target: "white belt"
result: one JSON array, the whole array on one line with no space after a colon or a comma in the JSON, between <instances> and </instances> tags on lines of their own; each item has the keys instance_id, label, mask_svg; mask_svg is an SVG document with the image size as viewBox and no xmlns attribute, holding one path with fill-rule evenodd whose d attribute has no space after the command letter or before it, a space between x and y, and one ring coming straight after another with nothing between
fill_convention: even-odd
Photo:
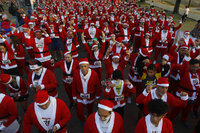
<instances>
[{"instance_id":1,"label":"white belt","mask_svg":"<svg viewBox=\"0 0 200 133\"><path fill-rule=\"evenodd\" d=\"M167 46L158 46L158 45L155 47L160 48L167 48Z\"/></svg>"}]
</instances>

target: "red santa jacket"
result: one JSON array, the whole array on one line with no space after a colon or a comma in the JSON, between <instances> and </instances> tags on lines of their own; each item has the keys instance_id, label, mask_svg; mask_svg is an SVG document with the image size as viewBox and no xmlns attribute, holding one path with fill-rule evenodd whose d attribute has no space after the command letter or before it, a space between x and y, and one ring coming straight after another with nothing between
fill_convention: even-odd
<instances>
[{"instance_id":1,"label":"red santa jacket","mask_svg":"<svg viewBox=\"0 0 200 133\"><path fill-rule=\"evenodd\" d=\"M1 94L0 92L0 121L3 120L7 119L7 121L2 125L6 127L7 127L11 124L17 119L18 115L18 111L14 101L13 100L13 99L8 96L4 94Z\"/></svg>"},{"instance_id":2,"label":"red santa jacket","mask_svg":"<svg viewBox=\"0 0 200 133\"><path fill-rule=\"evenodd\" d=\"M5 45L7 50L5 54L1 52L0 53L0 59L1 63L0 64L2 69L6 69L7 70L15 68L17 68L17 64L14 57L14 53L11 47L8 43L8 42L4 40Z\"/></svg>"},{"instance_id":3,"label":"red santa jacket","mask_svg":"<svg viewBox=\"0 0 200 133\"><path fill-rule=\"evenodd\" d=\"M57 83L56 78L54 74L51 70L47 70L49 69L43 67L43 70L41 74L40 79L36 80L34 80L35 76L35 73L32 71L29 73L27 81L27 86L30 87L33 85L40 85L42 90L45 89L43 90L47 90L49 95L54 97L57 96L57 89L56 91Z\"/></svg>"},{"instance_id":4,"label":"red santa jacket","mask_svg":"<svg viewBox=\"0 0 200 133\"><path fill-rule=\"evenodd\" d=\"M192 47L190 51L190 56L193 60L194 59L198 56L200 55L200 48L196 47Z\"/></svg>"},{"instance_id":5,"label":"red santa jacket","mask_svg":"<svg viewBox=\"0 0 200 133\"><path fill-rule=\"evenodd\" d=\"M102 31L96 28L94 29L94 33L92 33L90 32L91 28L89 26L89 28L84 30L84 35L86 39L86 41L89 39L91 39L95 37L98 39L100 38L98 37L100 37L102 33L100 32Z\"/></svg>"},{"instance_id":6,"label":"red santa jacket","mask_svg":"<svg viewBox=\"0 0 200 133\"><path fill-rule=\"evenodd\" d=\"M118 46L115 44L111 47L112 49L112 50L110 54L111 55L116 54L114 53L118 53L120 55L120 59L122 59L126 54L127 47L125 45L124 49L122 46Z\"/></svg>"},{"instance_id":7,"label":"red santa jacket","mask_svg":"<svg viewBox=\"0 0 200 133\"><path fill-rule=\"evenodd\" d=\"M67 130L65 126L69 120L70 120L71 116L70 112L68 108L64 102L65 101L63 101L59 99L55 99L56 101L56 107L55 120L54 125L59 124L60 128L57 132L58 133L66 133ZM37 106L38 105L34 103L30 104L24 116L23 121L23 132L26 133L30 133L32 125L33 125L37 128L40 133L45 132L47 132L40 123L36 114L36 111L35 106ZM42 122L41 119L40 121Z\"/></svg>"},{"instance_id":8,"label":"red santa jacket","mask_svg":"<svg viewBox=\"0 0 200 133\"><path fill-rule=\"evenodd\" d=\"M200 83L200 74L199 70L197 73L190 73L189 70L189 59L187 63L187 61L184 61L183 65L183 69L180 70L180 79L179 86L178 90L176 94L178 96L180 96L180 92L183 91L188 93L189 97L188 99L190 100L194 100L196 99L199 92L200 86L199 87Z\"/></svg>"},{"instance_id":9,"label":"red santa jacket","mask_svg":"<svg viewBox=\"0 0 200 133\"><path fill-rule=\"evenodd\" d=\"M148 129L151 129L146 125L150 123L147 123L147 117L148 117L150 116L146 116L142 118L138 121L138 122L135 129L135 133L148 133ZM166 118L164 118L160 121L162 121L161 133L173 133L173 127L171 121Z\"/></svg>"},{"instance_id":10,"label":"red santa jacket","mask_svg":"<svg viewBox=\"0 0 200 133\"><path fill-rule=\"evenodd\" d=\"M20 31L18 30L14 31L15 32L11 31L4 35L6 38L11 36L12 35L13 35L19 38L19 35Z\"/></svg>"},{"instance_id":11,"label":"red santa jacket","mask_svg":"<svg viewBox=\"0 0 200 133\"><path fill-rule=\"evenodd\" d=\"M51 58L51 54L49 50L49 45L51 44L51 40L48 34L45 35L46 38L43 38L43 36L40 40L36 38L27 39L26 43L27 45L32 47L34 52L35 59L39 60L40 62L44 62L50 60Z\"/></svg>"},{"instance_id":12,"label":"red santa jacket","mask_svg":"<svg viewBox=\"0 0 200 133\"><path fill-rule=\"evenodd\" d=\"M98 117L98 113L96 112L92 114L87 118L84 128L84 133L97 133L102 132L100 128L99 120L100 118ZM119 114L115 112L113 112L111 113L111 117L112 117L110 122L112 123L108 126L110 126L108 129L110 133L125 133L124 127L123 120ZM114 115L114 119L113 117Z\"/></svg>"},{"instance_id":13,"label":"red santa jacket","mask_svg":"<svg viewBox=\"0 0 200 133\"><path fill-rule=\"evenodd\" d=\"M170 26L169 31L171 34L171 39L174 40L175 39L176 31L180 29L182 25L182 23L180 23L177 27L171 28Z\"/></svg>"},{"instance_id":14,"label":"red santa jacket","mask_svg":"<svg viewBox=\"0 0 200 133\"><path fill-rule=\"evenodd\" d=\"M144 109L143 111L146 116L149 112L148 111L148 105L149 101L151 101L153 99L158 99L157 95L156 94L156 88L152 90L150 91L152 92L148 93L147 94L146 89L144 90L142 94L141 94L137 97L136 98L136 103L140 104L144 104ZM183 97L181 97L181 101L179 98L174 97L171 93L167 92L161 99L166 102L168 102L166 103L170 106L168 107L175 107L184 108L187 104L187 96Z\"/></svg>"},{"instance_id":15,"label":"red santa jacket","mask_svg":"<svg viewBox=\"0 0 200 133\"><path fill-rule=\"evenodd\" d=\"M97 51L98 56L95 56L93 49L92 51L91 49L85 41L84 45L86 50L88 54L89 64L90 62L90 68L98 68L102 67L102 62L103 56L105 49L105 41L104 41L101 46L101 47L98 51L98 53Z\"/></svg>"},{"instance_id":16,"label":"red santa jacket","mask_svg":"<svg viewBox=\"0 0 200 133\"><path fill-rule=\"evenodd\" d=\"M113 32L112 28L110 26L106 27L104 25L101 29L105 34L105 40L109 40L110 38L110 36Z\"/></svg>"},{"instance_id":17,"label":"red santa jacket","mask_svg":"<svg viewBox=\"0 0 200 133\"><path fill-rule=\"evenodd\" d=\"M0 91L2 93L6 94L6 89L7 87L10 91L10 96L13 97L14 97L17 92L17 94L20 98L20 96L24 96L24 95L28 94L28 90L24 81L20 76L16 76L16 81L18 88L15 88L9 84L6 84L0 83L1 84Z\"/></svg>"},{"instance_id":18,"label":"red santa jacket","mask_svg":"<svg viewBox=\"0 0 200 133\"><path fill-rule=\"evenodd\" d=\"M153 40L152 39L148 39L148 40L143 37L141 39L141 46L139 47L147 49L147 50L150 54L153 50L153 44L152 46Z\"/></svg>"},{"instance_id":19,"label":"red santa jacket","mask_svg":"<svg viewBox=\"0 0 200 133\"><path fill-rule=\"evenodd\" d=\"M66 42L64 46L64 52L66 53L67 52L71 52L72 53L72 57L77 59L79 54L78 55L78 50L76 46L75 47L74 43L68 44L67 45L68 41L74 41L71 39L66 39Z\"/></svg>"},{"instance_id":20,"label":"red santa jacket","mask_svg":"<svg viewBox=\"0 0 200 133\"><path fill-rule=\"evenodd\" d=\"M73 99L77 99L77 103L78 102L85 104L89 104L95 101L95 97L97 100L100 96L100 86L99 79L97 74L94 70L90 69L88 71L87 75L83 77L82 71L78 69L78 70L75 71L73 77L74 75L73 79L74 79L72 83L72 93Z\"/></svg>"},{"instance_id":21,"label":"red santa jacket","mask_svg":"<svg viewBox=\"0 0 200 133\"><path fill-rule=\"evenodd\" d=\"M66 61L64 60L62 60L58 62L53 65L53 68L61 68L61 69L63 73L63 82L70 84L71 84L69 80L70 79L72 78L73 80L73 74L75 70L79 68L79 62L77 60L73 60L72 58L71 64L69 70L67 67Z\"/></svg>"},{"instance_id":22,"label":"red santa jacket","mask_svg":"<svg viewBox=\"0 0 200 133\"><path fill-rule=\"evenodd\" d=\"M126 81L121 80L122 82L121 89L120 87L120 91L118 94L116 87L113 87L109 89L107 87L104 91L104 97L109 99L110 100L114 103L114 105L113 109L115 109L119 107L122 107L126 105L126 102L127 96L132 96L135 92L134 86L131 84L132 85L128 85L124 82ZM114 81L111 81L111 83L114 83Z\"/></svg>"},{"instance_id":23,"label":"red santa jacket","mask_svg":"<svg viewBox=\"0 0 200 133\"><path fill-rule=\"evenodd\" d=\"M167 33L164 35L162 32L162 30L158 35L158 36L156 40L157 42L156 47L159 48L167 48L168 44L171 40L171 35L169 31L167 29Z\"/></svg>"},{"instance_id":24,"label":"red santa jacket","mask_svg":"<svg viewBox=\"0 0 200 133\"><path fill-rule=\"evenodd\" d=\"M185 39L184 37L185 44L189 47L194 46L194 43L191 38Z\"/></svg>"},{"instance_id":25,"label":"red santa jacket","mask_svg":"<svg viewBox=\"0 0 200 133\"><path fill-rule=\"evenodd\" d=\"M106 72L106 79L107 79L111 78L111 76L113 72L113 71L117 69L121 71L121 72L123 76L123 71L127 63L126 57L122 58L122 59L118 64L114 64L109 58L105 58L105 62Z\"/></svg>"},{"instance_id":26,"label":"red santa jacket","mask_svg":"<svg viewBox=\"0 0 200 133\"><path fill-rule=\"evenodd\" d=\"M130 40L131 36L131 30L130 32L129 28L127 28L125 29L120 26L119 27L120 36L124 39L122 40L126 42Z\"/></svg>"},{"instance_id":27,"label":"red santa jacket","mask_svg":"<svg viewBox=\"0 0 200 133\"><path fill-rule=\"evenodd\" d=\"M23 46L21 45L23 44L18 44L16 47L16 49L12 44L11 47L14 53L15 59L20 60L25 59L25 54L26 54Z\"/></svg>"}]
</instances>

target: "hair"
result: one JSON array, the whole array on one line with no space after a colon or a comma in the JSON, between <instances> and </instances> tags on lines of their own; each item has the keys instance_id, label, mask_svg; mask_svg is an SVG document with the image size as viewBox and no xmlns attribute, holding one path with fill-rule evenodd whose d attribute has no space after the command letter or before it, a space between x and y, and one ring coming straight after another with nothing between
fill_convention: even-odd
<instances>
[{"instance_id":1,"label":"hair","mask_svg":"<svg viewBox=\"0 0 200 133\"><path fill-rule=\"evenodd\" d=\"M13 35L11 35L10 38L11 39L15 49L16 49L16 48L18 44L22 44L19 38Z\"/></svg>"},{"instance_id":2,"label":"hair","mask_svg":"<svg viewBox=\"0 0 200 133\"><path fill-rule=\"evenodd\" d=\"M122 78L122 74L121 71L117 69L118 70L113 71L113 75L112 76L114 80L120 79L124 79Z\"/></svg>"},{"instance_id":3,"label":"hair","mask_svg":"<svg viewBox=\"0 0 200 133\"><path fill-rule=\"evenodd\" d=\"M193 65L198 64L200 63L199 60L195 59L191 59L189 63L189 65Z\"/></svg>"},{"instance_id":4,"label":"hair","mask_svg":"<svg viewBox=\"0 0 200 133\"><path fill-rule=\"evenodd\" d=\"M155 115L159 116L163 115L167 113L169 108L168 104L161 99L155 99L151 100L148 104L148 111L152 114L157 114Z\"/></svg>"},{"instance_id":5,"label":"hair","mask_svg":"<svg viewBox=\"0 0 200 133\"><path fill-rule=\"evenodd\" d=\"M151 70L156 71L156 66L154 64L150 64L149 66L148 64L147 70Z\"/></svg>"}]
</instances>

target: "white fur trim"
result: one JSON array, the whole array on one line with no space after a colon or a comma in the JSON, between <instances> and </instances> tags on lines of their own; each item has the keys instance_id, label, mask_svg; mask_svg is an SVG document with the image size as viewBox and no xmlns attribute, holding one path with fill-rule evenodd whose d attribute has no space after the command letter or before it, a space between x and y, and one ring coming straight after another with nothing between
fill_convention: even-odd
<instances>
[{"instance_id":1,"label":"white fur trim","mask_svg":"<svg viewBox=\"0 0 200 133\"><path fill-rule=\"evenodd\" d=\"M188 100L188 95L184 96L179 97L182 98L180 99L184 101Z\"/></svg>"},{"instance_id":2,"label":"white fur trim","mask_svg":"<svg viewBox=\"0 0 200 133\"><path fill-rule=\"evenodd\" d=\"M168 61L169 60L169 56L168 55L164 55L162 58L167 60Z\"/></svg>"},{"instance_id":3,"label":"white fur trim","mask_svg":"<svg viewBox=\"0 0 200 133\"><path fill-rule=\"evenodd\" d=\"M112 59L115 58L121 58L118 56L113 56Z\"/></svg>"},{"instance_id":4,"label":"white fur trim","mask_svg":"<svg viewBox=\"0 0 200 133\"><path fill-rule=\"evenodd\" d=\"M148 56L143 54L141 49L139 49L139 53L143 56L146 57Z\"/></svg>"},{"instance_id":5,"label":"white fur trim","mask_svg":"<svg viewBox=\"0 0 200 133\"><path fill-rule=\"evenodd\" d=\"M145 88L142 94L145 96L148 96L149 93L146 92L146 90Z\"/></svg>"},{"instance_id":6,"label":"white fur trim","mask_svg":"<svg viewBox=\"0 0 200 133\"><path fill-rule=\"evenodd\" d=\"M50 98L48 98L45 102L41 103L35 103L40 106L44 105L48 102Z\"/></svg>"},{"instance_id":7,"label":"white fur trim","mask_svg":"<svg viewBox=\"0 0 200 133\"><path fill-rule=\"evenodd\" d=\"M29 65L29 68L32 70L34 70L39 68L42 67L36 64L34 65Z\"/></svg>"},{"instance_id":8,"label":"white fur trim","mask_svg":"<svg viewBox=\"0 0 200 133\"><path fill-rule=\"evenodd\" d=\"M169 84L156 84L159 86L165 87L169 87Z\"/></svg>"},{"instance_id":9,"label":"white fur trim","mask_svg":"<svg viewBox=\"0 0 200 133\"><path fill-rule=\"evenodd\" d=\"M112 111L113 109L104 105L100 104L98 104L98 108L100 108L104 109L108 111Z\"/></svg>"},{"instance_id":10,"label":"white fur trim","mask_svg":"<svg viewBox=\"0 0 200 133\"><path fill-rule=\"evenodd\" d=\"M79 65L84 64L89 64L89 62L85 61L83 61L79 63Z\"/></svg>"}]
</instances>

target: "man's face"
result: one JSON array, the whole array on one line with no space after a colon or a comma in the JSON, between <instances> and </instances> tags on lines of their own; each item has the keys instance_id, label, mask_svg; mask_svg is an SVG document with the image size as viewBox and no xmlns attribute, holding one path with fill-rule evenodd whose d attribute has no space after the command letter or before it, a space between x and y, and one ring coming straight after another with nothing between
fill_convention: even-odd
<instances>
[{"instance_id":1,"label":"man's face","mask_svg":"<svg viewBox=\"0 0 200 133\"><path fill-rule=\"evenodd\" d=\"M42 37L42 33L40 32L36 32L35 34L36 38L41 39Z\"/></svg>"},{"instance_id":2,"label":"man's face","mask_svg":"<svg viewBox=\"0 0 200 133\"><path fill-rule=\"evenodd\" d=\"M149 35L145 35L145 39L149 39L151 37Z\"/></svg>"},{"instance_id":3,"label":"man's face","mask_svg":"<svg viewBox=\"0 0 200 133\"><path fill-rule=\"evenodd\" d=\"M44 110L48 108L50 104L50 100L44 105L38 105L40 108Z\"/></svg>"},{"instance_id":4,"label":"man's face","mask_svg":"<svg viewBox=\"0 0 200 133\"><path fill-rule=\"evenodd\" d=\"M7 52L6 51L6 47L4 46L0 46L0 51L3 53Z\"/></svg>"},{"instance_id":5,"label":"man's face","mask_svg":"<svg viewBox=\"0 0 200 133\"><path fill-rule=\"evenodd\" d=\"M113 58L112 61L116 64L120 63L119 62L119 58Z\"/></svg>"},{"instance_id":6,"label":"man's face","mask_svg":"<svg viewBox=\"0 0 200 133\"><path fill-rule=\"evenodd\" d=\"M100 108L98 108L98 114L100 118L101 121L106 121L107 119L105 118L108 118L111 114L111 112Z\"/></svg>"},{"instance_id":7,"label":"man's face","mask_svg":"<svg viewBox=\"0 0 200 133\"><path fill-rule=\"evenodd\" d=\"M72 60L72 56L70 54L66 54L68 55L65 55L65 58L66 62L71 62Z\"/></svg>"},{"instance_id":8,"label":"man's face","mask_svg":"<svg viewBox=\"0 0 200 133\"><path fill-rule=\"evenodd\" d=\"M164 118L165 115L158 116L158 115L154 113L152 115L150 112L151 119L150 120L152 124L157 125L158 125L161 119Z\"/></svg>"},{"instance_id":9,"label":"man's face","mask_svg":"<svg viewBox=\"0 0 200 133\"><path fill-rule=\"evenodd\" d=\"M189 66L189 71L193 73L196 73L199 69L199 64L197 63L198 64L190 65Z\"/></svg>"},{"instance_id":10,"label":"man's face","mask_svg":"<svg viewBox=\"0 0 200 133\"><path fill-rule=\"evenodd\" d=\"M73 36L73 32L68 32L67 36L68 38L72 38Z\"/></svg>"},{"instance_id":11,"label":"man's face","mask_svg":"<svg viewBox=\"0 0 200 133\"><path fill-rule=\"evenodd\" d=\"M85 63L84 64L80 64L80 69L83 74L87 74L88 73L89 65Z\"/></svg>"},{"instance_id":12,"label":"man's face","mask_svg":"<svg viewBox=\"0 0 200 133\"><path fill-rule=\"evenodd\" d=\"M115 40L115 36L111 36L111 40Z\"/></svg>"},{"instance_id":13,"label":"man's face","mask_svg":"<svg viewBox=\"0 0 200 133\"><path fill-rule=\"evenodd\" d=\"M147 74L149 77L153 77L155 75L156 71L154 70L147 70Z\"/></svg>"},{"instance_id":14,"label":"man's face","mask_svg":"<svg viewBox=\"0 0 200 133\"><path fill-rule=\"evenodd\" d=\"M23 32L26 33L28 33L28 29L27 28L23 28Z\"/></svg>"},{"instance_id":15,"label":"man's face","mask_svg":"<svg viewBox=\"0 0 200 133\"><path fill-rule=\"evenodd\" d=\"M163 65L167 64L167 60L163 58L161 61L162 66Z\"/></svg>"},{"instance_id":16,"label":"man's face","mask_svg":"<svg viewBox=\"0 0 200 133\"><path fill-rule=\"evenodd\" d=\"M182 56L186 55L188 53L188 49L186 48L180 48L179 50L179 54Z\"/></svg>"},{"instance_id":17,"label":"man's face","mask_svg":"<svg viewBox=\"0 0 200 133\"><path fill-rule=\"evenodd\" d=\"M161 97L167 93L168 89L168 87L158 86L157 84L157 91L158 93Z\"/></svg>"}]
</instances>

